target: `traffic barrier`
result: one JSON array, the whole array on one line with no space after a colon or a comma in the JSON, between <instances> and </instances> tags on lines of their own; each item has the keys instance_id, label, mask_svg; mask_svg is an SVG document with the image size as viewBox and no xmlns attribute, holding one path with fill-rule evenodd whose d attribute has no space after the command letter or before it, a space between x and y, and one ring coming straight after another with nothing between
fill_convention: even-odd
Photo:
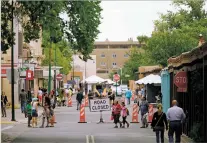
<instances>
[{"instance_id":1,"label":"traffic barrier","mask_svg":"<svg viewBox=\"0 0 207 143\"><path fill-rule=\"evenodd\" d=\"M130 123L139 123L138 118L138 105L137 104L133 104L132 115L132 122Z\"/></svg>"},{"instance_id":2,"label":"traffic barrier","mask_svg":"<svg viewBox=\"0 0 207 143\"><path fill-rule=\"evenodd\" d=\"M70 95L68 98L68 107L72 107L72 99Z\"/></svg>"},{"instance_id":3,"label":"traffic barrier","mask_svg":"<svg viewBox=\"0 0 207 143\"><path fill-rule=\"evenodd\" d=\"M87 123L85 120L85 108L84 104L81 104L80 115L80 121L77 123Z\"/></svg>"},{"instance_id":4,"label":"traffic barrier","mask_svg":"<svg viewBox=\"0 0 207 143\"><path fill-rule=\"evenodd\" d=\"M85 100L85 107L88 107L89 106L88 101L88 95L86 95Z\"/></svg>"},{"instance_id":5,"label":"traffic barrier","mask_svg":"<svg viewBox=\"0 0 207 143\"><path fill-rule=\"evenodd\" d=\"M149 104L149 110L148 119L148 123L151 123L152 121L153 116L154 112L154 108L152 104Z\"/></svg>"}]
</instances>

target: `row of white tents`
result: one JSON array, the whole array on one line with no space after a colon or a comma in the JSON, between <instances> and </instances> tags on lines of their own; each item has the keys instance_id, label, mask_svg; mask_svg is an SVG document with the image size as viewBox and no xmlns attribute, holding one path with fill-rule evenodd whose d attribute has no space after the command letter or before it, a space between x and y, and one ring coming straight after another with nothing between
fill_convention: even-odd
<instances>
[{"instance_id":1,"label":"row of white tents","mask_svg":"<svg viewBox=\"0 0 207 143\"><path fill-rule=\"evenodd\" d=\"M151 74L135 82L137 84L146 84L144 85L149 84L161 84L161 77L158 75ZM109 79L104 79L99 77L95 75L93 75L83 80L81 83L93 84L102 83L110 84L114 84L116 83Z\"/></svg>"}]
</instances>

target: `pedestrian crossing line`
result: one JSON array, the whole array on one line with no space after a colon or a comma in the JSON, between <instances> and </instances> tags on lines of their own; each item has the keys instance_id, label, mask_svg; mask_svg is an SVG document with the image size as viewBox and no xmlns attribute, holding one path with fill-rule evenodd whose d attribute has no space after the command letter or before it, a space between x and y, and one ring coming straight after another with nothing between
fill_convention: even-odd
<instances>
[{"instance_id":1,"label":"pedestrian crossing line","mask_svg":"<svg viewBox=\"0 0 207 143\"><path fill-rule=\"evenodd\" d=\"M92 143L95 143L95 139L93 135L91 135L91 139Z\"/></svg>"},{"instance_id":2,"label":"pedestrian crossing line","mask_svg":"<svg viewBox=\"0 0 207 143\"><path fill-rule=\"evenodd\" d=\"M95 143L95 140L93 135L86 135L86 143Z\"/></svg>"},{"instance_id":3,"label":"pedestrian crossing line","mask_svg":"<svg viewBox=\"0 0 207 143\"><path fill-rule=\"evenodd\" d=\"M86 135L86 143L89 143L89 135Z\"/></svg>"}]
</instances>

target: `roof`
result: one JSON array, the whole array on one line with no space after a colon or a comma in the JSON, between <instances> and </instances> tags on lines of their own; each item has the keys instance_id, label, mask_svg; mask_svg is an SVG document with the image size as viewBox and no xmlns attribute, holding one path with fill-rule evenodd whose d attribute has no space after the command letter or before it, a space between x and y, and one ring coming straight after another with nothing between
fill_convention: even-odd
<instances>
[{"instance_id":1,"label":"roof","mask_svg":"<svg viewBox=\"0 0 207 143\"><path fill-rule=\"evenodd\" d=\"M180 55L176 57L173 57L169 58L167 62L168 62L168 67L178 67L184 64L188 64L193 62L194 61L198 59L200 59L207 55L207 42L205 42L205 43L198 47L191 50L192 51L185 52Z\"/></svg>"},{"instance_id":2,"label":"roof","mask_svg":"<svg viewBox=\"0 0 207 143\"><path fill-rule=\"evenodd\" d=\"M137 73L144 73L153 72L158 70L162 70L162 67L158 65L153 65L155 66L140 66L139 69L141 68L144 70L140 72L140 71Z\"/></svg>"}]
</instances>

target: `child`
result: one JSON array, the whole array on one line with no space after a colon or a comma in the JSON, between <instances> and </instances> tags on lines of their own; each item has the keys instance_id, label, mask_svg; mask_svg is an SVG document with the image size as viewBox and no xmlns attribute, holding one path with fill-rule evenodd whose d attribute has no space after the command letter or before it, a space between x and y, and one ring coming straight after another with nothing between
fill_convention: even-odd
<instances>
[{"instance_id":1,"label":"child","mask_svg":"<svg viewBox=\"0 0 207 143\"><path fill-rule=\"evenodd\" d=\"M125 106L125 104L126 103L122 102L122 114L123 124L122 128L125 128L125 122L127 124L127 128L129 128L129 124L126 119L129 114L128 110Z\"/></svg>"},{"instance_id":2,"label":"child","mask_svg":"<svg viewBox=\"0 0 207 143\"><path fill-rule=\"evenodd\" d=\"M30 122L32 118L32 106L30 101L28 99L27 104L27 108L26 106L27 111L28 125L28 127L31 127Z\"/></svg>"}]
</instances>

